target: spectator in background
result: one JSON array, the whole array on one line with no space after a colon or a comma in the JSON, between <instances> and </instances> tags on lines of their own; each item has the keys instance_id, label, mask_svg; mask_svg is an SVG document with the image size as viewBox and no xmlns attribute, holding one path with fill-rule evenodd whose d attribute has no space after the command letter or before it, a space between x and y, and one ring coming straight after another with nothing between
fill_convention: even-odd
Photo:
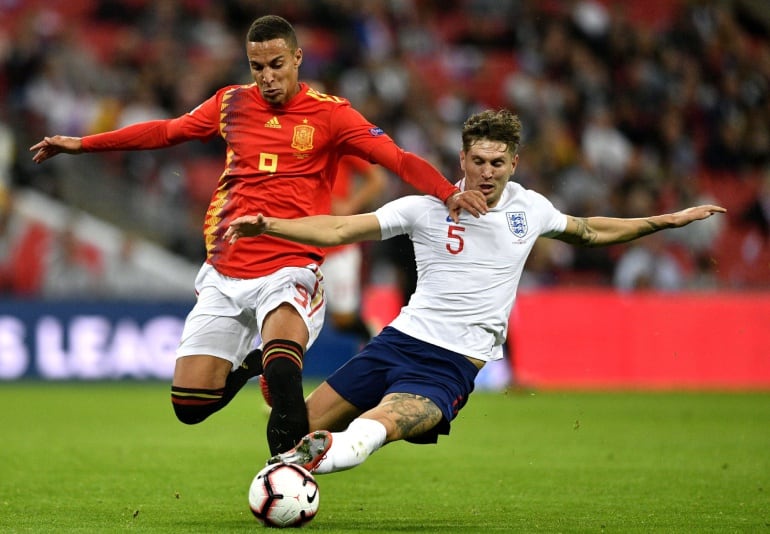
<instances>
[{"instance_id":1,"label":"spectator in background","mask_svg":"<svg viewBox=\"0 0 770 534\"><path fill-rule=\"evenodd\" d=\"M8 124L3 119L3 111L0 109L0 190L5 191L9 189L12 185L11 173L15 157L15 144L16 142L14 133Z\"/></svg>"},{"instance_id":2,"label":"spectator in background","mask_svg":"<svg viewBox=\"0 0 770 534\"><path fill-rule=\"evenodd\" d=\"M663 236L651 236L650 238L627 249L621 256L615 267L613 281L614 287L622 291L647 290L676 291L685 288L686 276L676 257L667 248Z\"/></svg>"},{"instance_id":3,"label":"spectator in background","mask_svg":"<svg viewBox=\"0 0 770 534\"><path fill-rule=\"evenodd\" d=\"M15 190L0 187L0 293L19 298L40 296L46 263L50 257L51 231L41 223L32 221L23 215L19 208Z\"/></svg>"},{"instance_id":4,"label":"spectator in background","mask_svg":"<svg viewBox=\"0 0 770 534\"><path fill-rule=\"evenodd\" d=\"M764 240L770 242L770 170L762 178L757 197L745 209L740 216L741 223L750 226L756 227Z\"/></svg>"},{"instance_id":5,"label":"spectator in background","mask_svg":"<svg viewBox=\"0 0 770 534\"><path fill-rule=\"evenodd\" d=\"M78 239L76 233L77 220L70 218L62 228L53 234L53 244L48 247L44 270L42 290L42 296L51 299L84 298L98 298L103 291L101 266L96 255L90 255L88 250Z\"/></svg>"},{"instance_id":6,"label":"spectator in background","mask_svg":"<svg viewBox=\"0 0 770 534\"><path fill-rule=\"evenodd\" d=\"M15 257L15 250L17 246L20 230L17 217L14 212L13 201L13 197L6 187L0 186L0 294L10 294L15 292L15 278L14 274L17 267L14 263Z\"/></svg>"},{"instance_id":7,"label":"spectator in background","mask_svg":"<svg viewBox=\"0 0 770 534\"><path fill-rule=\"evenodd\" d=\"M433 161L449 175L456 149L444 150L467 114L457 113L459 100L469 112L488 107L514 108L531 127L522 150L550 144L547 121L555 117L578 145L589 122L588 113L602 104L613 112L614 127L666 178L655 193L664 205L692 203L690 199L667 196L669 183L689 182L706 191L712 187L700 178L710 170L732 192L731 183L742 186L744 173L761 173L768 165L770 30L758 11L762 2L658 2L655 9L643 9L639 1L518 2L344 2L321 0L310 2L272 2L275 8L290 16L314 51L311 72L307 56L302 71L319 78L393 136L400 145ZM87 65L99 75L68 69L70 76L58 76L58 97L71 99L88 79L91 100L114 99L119 87L130 88L130 78L146 80L170 117L191 109L227 80L249 80L243 63L225 59L260 6L253 2L173 2L164 6L151 2L116 2L100 0L92 12L80 7L73 21L58 2L16 2L7 20L11 49L0 59L10 100L11 122L24 147L49 130L59 131L60 118L67 113L58 106L38 106L31 90L44 77L50 55L101 57L100 65ZM169 196L185 192L158 187L159 175L151 168L135 168L145 176L131 185L133 196L98 194L86 186L55 188L49 176L99 176L99 183L113 183L134 172L126 158L91 157L87 161L96 165L58 161L56 167L23 169L14 178L154 239L197 263L200 247L174 245L200 242L198 224L177 225L186 209L190 220L200 220L199 209L181 201L175 212L156 208L170 205ZM559 190L585 163L559 155L559 169L553 169L556 160L526 158L517 174L526 185L547 192ZM588 279L610 286L612 278L604 254L594 259L580 252L570 269L602 274ZM216 143L186 145L165 155L185 162L203 151L221 153ZM603 197L615 192L609 178L595 174L591 178ZM103 36L105 20L114 31L105 45L90 37L93 29ZM592 213L560 204L572 199L552 197L557 206L568 212ZM61 38L62 28L78 28L77 39ZM92 127L93 122L70 120L69 128ZM736 275L729 285L740 287L748 279ZM440 116L443 135L430 127ZM177 43L172 47L167 35L173 32ZM500 57L508 61L508 68L498 66ZM481 79L488 90L475 89ZM94 133L86 129L69 135Z\"/></svg>"},{"instance_id":8,"label":"spectator in background","mask_svg":"<svg viewBox=\"0 0 770 534\"><path fill-rule=\"evenodd\" d=\"M584 157L591 167L591 171L604 179L606 183L617 183L628 169L633 153L633 146L617 127L611 110L604 106L599 106L589 113L589 121L582 133L581 146Z\"/></svg>"}]
</instances>

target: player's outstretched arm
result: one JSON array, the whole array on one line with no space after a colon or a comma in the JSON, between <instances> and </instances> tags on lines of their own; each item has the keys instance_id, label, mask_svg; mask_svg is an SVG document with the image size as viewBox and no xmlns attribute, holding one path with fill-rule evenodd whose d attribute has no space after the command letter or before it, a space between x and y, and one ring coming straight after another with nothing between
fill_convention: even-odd
<instances>
[{"instance_id":1,"label":"player's outstretched arm","mask_svg":"<svg viewBox=\"0 0 770 534\"><path fill-rule=\"evenodd\" d=\"M459 219L460 213L463 209L475 217L488 213L488 209L484 195L478 191L469 191L461 192L454 186L428 161L411 153L405 151L393 143L382 143L375 147L370 154L371 161L379 164L390 170L422 192L436 197L442 200L449 209L450 215L456 223Z\"/></svg>"},{"instance_id":2,"label":"player's outstretched arm","mask_svg":"<svg viewBox=\"0 0 770 534\"><path fill-rule=\"evenodd\" d=\"M78 137L73 137L56 135L49 137L45 137L39 142L29 148L30 151L37 151L32 158L35 163L40 163L60 153L77 154L82 153L82 138Z\"/></svg>"},{"instance_id":3,"label":"player's outstretched arm","mask_svg":"<svg viewBox=\"0 0 770 534\"><path fill-rule=\"evenodd\" d=\"M321 215L294 219L283 219L263 216L263 214L242 216L232 220L223 238L231 244L244 237L253 237L266 234L310 245L325 247L362 241L382 239L378 218L372 213L358 215L342 216Z\"/></svg>"},{"instance_id":4,"label":"player's outstretched arm","mask_svg":"<svg viewBox=\"0 0 770 534\"><path fill-rule=\"evenodd\" d=\"M597 217L581 218L568 216L567 226L564 232L555 238L570 243L593 247L627 242L661 230L685 226L695 221L706 219L717 213L725 213L727 209L714 205L702 205L685 209L674 213L657 215L644 218L623 218Z\"/></svg>"}]
</instances>

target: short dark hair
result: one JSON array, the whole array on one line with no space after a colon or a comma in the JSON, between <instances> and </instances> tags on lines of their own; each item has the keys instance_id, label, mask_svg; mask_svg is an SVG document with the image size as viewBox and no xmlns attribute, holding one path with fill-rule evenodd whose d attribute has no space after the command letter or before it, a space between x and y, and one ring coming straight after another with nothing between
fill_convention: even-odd
<instances>
[{"instance_id":1,"label":"short dark hair","mask_svg":"<svg viewBox=\"0 0 770 534\"><path fill-rule=\"evenodd\" d=\"M247 42L263 42L275 39L284 39L286 43L291 50L296 50L298 47L298 43L295 30L291 24L285 19L276 15L265 15L255 20L251 25L247 33Z\"/></svg>"},{"instance_id":2,"label":"short dark hair","mask_svg":"<svg viewBox=\"0 0 770 534\"><path fill-rule=\"evenodd\" d=\"M464 152L468 152L473 144L482 139L486 139L505 143L509 152L513 155L517 153L521 140L521 123L518 116L505 109L501 109L497 111L487 110L472 115L465 121L462 131L462 148Z\"/></svg>"}]
</instances>

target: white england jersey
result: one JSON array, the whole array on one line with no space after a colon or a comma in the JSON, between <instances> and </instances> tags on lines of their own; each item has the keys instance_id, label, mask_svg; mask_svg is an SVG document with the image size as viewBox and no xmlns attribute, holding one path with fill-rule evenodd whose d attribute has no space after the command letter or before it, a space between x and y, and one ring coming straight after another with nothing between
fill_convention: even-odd
<instances>
[{"instance_id":1,"label":"white england jersey","mask_svg":"<svg viewBox=\"0 0 770 534\"><path fill-rule=\"evenodd\" d=\"M497 206L478 219L463 211L458 224L452 221L444 204L432 196L406 196L387 203L375 212L380 224L383 240L402 234L408 235L413 242L418 276L415 292L390 325L403 333L426 342L484 361L502 359L502 346L506 339L508 322L526 259L539 236L551 236L564 232L568 218L555 208L545 197L514 182L508 182ZM464 180L457 184L464 190Z\"/></svg>"}]
</instances>

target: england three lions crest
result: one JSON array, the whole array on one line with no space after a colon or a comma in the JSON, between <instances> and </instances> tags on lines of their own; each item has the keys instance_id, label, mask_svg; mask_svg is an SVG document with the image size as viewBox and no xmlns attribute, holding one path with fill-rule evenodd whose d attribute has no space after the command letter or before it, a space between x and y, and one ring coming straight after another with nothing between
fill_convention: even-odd
<instances>
[{"instance_id":1,"label":"england three lions crest","mask_svg":"<svg viewBox=\"0 0 770 534\"><path fill-rule=\"evenodd\" d=\"M509 230L517 237L522 238L528 233L528 226L525 212L506 212Z\"/></svg>"}]
</instances>

